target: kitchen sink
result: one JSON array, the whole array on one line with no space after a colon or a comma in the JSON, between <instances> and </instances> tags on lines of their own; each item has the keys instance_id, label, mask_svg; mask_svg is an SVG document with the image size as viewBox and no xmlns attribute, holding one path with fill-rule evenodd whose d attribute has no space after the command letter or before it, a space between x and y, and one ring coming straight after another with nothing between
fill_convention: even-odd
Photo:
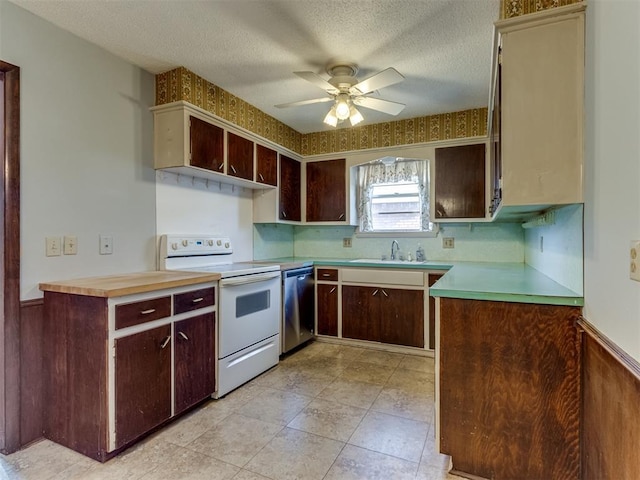
<instances>
[{"instance_id":1,"label":"kitchen sink","mask_svg":"<svg viewBox=\"0 0 640 480\"><path fill-rule=\"evenodd\" d=\"M351 263L362 263L385 264L421 264L425 263L424 261L416 262L418 261L396 260L392 260L372 259L368 259L355 259L348 261Z\"/></svg>"}]
</instances>

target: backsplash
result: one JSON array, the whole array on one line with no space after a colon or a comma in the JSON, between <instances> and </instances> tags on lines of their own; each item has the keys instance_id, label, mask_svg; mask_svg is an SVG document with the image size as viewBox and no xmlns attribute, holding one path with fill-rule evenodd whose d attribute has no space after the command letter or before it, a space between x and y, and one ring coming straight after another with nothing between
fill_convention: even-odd
<instances>
[{"instance_id":1,"label":"backsplash","mask_svg":"<svg viewBox=\"0 0 640 480\"><path fill-rule=\"evenodd\" d=\"M555 224L525 230L525 262L562 285L581 295L583 294L583 204L563 206L555 211Z\"/></svg>"},{"instance_id":2,"label":"backsplash","mask_svg":"<svg viewBox=\"0 0 640 480\"><path fill-rule=\"evenodd\" d=\"M402 255L410 251L413 257L419 244L424 248L427 260L452 261L524 262L524 233L519 224L498 224L446 225L442 226L437 237L433 238L396 236L392 238L360 237L354 235L355 227L311 226L295 226L266 224L254 225L254 259L260 259L292 256L289 252L298 257L333 258L380 258L382 254L389 255L392 239L398 240ZM442 249L442 236L455 238L455 249ZM352 247L348 248L343 247L343 240L346 236L352 239ZM291 249L285 245L287 241L292 243Z\"/></svg>"}]
</instances>

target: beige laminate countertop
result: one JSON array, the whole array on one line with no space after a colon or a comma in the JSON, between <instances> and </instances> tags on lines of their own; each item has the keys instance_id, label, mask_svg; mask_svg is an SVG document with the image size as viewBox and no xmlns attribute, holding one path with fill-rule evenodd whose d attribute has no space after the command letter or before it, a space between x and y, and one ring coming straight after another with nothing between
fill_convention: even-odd
<instances>
[{"instance_id":1,"label":"beige laminate countertop","mask_svg":"<svg viewBox=\"0 0 640 480\"><path fill-rule=\"evenodd\" d=\"M220 273L205 273L170 271L150 271L125 274L83 278L70 280L40 283L39 288L43 291L99 297L116 297L165 289L216 281L220 279Z\"/></svg>"}]
</instances>

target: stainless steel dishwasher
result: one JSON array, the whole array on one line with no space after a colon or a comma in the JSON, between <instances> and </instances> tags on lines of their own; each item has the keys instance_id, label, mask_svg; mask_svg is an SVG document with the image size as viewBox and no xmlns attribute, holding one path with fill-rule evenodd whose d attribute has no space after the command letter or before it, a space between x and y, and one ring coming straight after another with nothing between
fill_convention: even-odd
<instances>
[{"instance_id":1,"label":"stainless steel dishwasher","mask_svg":"<svg viewBox=\"0 0 640 480\"><path fill-rule=\"evenodd\" d=\"M313 267L305 267L283 271L282 275L283 291L282 345L282 354L313 338L314 334L314 319L315 307Z\"/></svg>"}]
</instances>

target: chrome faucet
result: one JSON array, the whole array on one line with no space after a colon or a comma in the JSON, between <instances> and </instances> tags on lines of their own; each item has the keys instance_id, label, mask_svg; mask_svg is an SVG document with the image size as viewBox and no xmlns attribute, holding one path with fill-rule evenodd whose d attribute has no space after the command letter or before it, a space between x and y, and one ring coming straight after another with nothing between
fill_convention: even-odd
<instances>
[{"instance_id":1,"label":"chrome faucet","mask_svg":"<svg viewBox=\"0 0 640 480\"><path fill-rule=\"evenodd\" d=\"M396 254L399 250L399 245L397 241L395 240L392 241L390 259L393 260L397 259L395 257ZM396 247L395 253L394 250L394 244Z\"/></svg>"}]
</instances>

